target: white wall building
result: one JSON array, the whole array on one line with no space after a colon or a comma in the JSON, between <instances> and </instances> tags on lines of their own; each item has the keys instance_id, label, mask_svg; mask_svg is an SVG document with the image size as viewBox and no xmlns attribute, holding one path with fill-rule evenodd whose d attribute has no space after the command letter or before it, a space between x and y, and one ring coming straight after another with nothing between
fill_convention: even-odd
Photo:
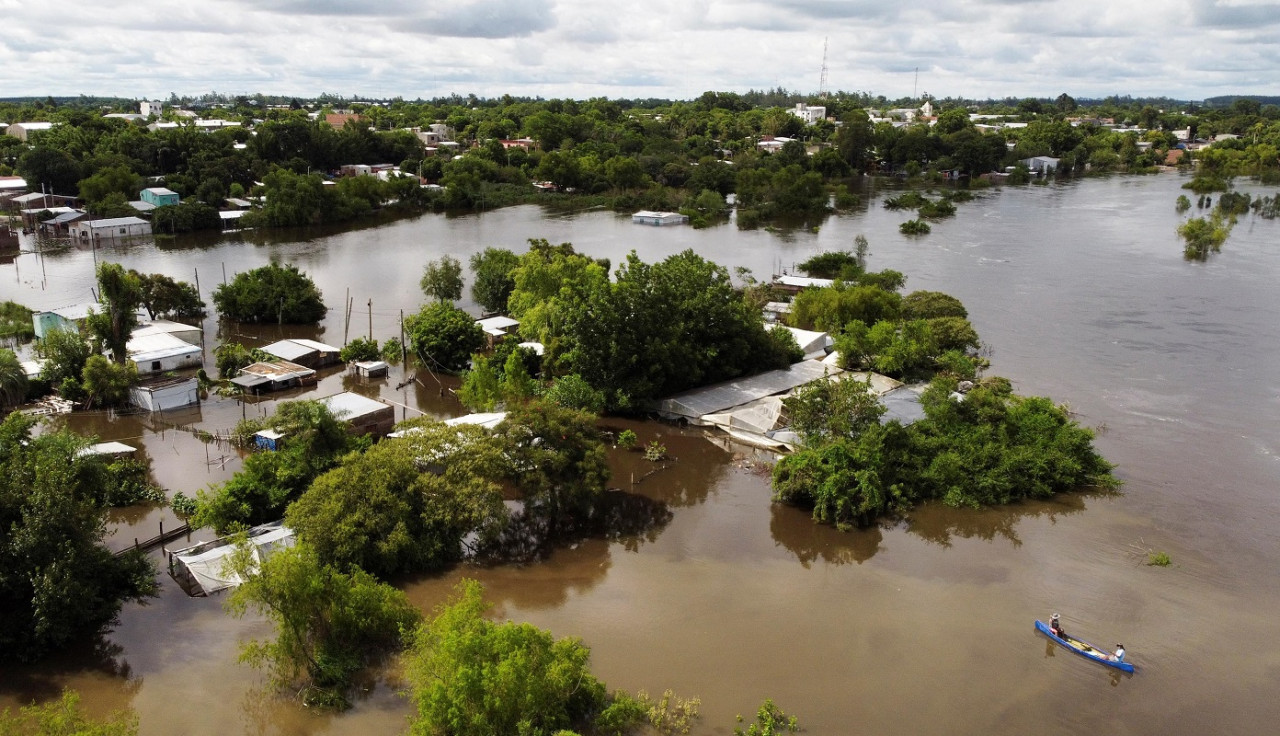
<instances>
[{"instance_id":1,"label":"white wall building","mask_svg":"<svg viewBox=\"0 0 1280 736\"><path fill-rule=\"evenodd\" d=\"M800 118L808 125L813 125L818 121L826 118L826 110L825 106L809 106L802 102L798 102L794 109L789 110L790 113Z\"/></svg>"}]
</instances>

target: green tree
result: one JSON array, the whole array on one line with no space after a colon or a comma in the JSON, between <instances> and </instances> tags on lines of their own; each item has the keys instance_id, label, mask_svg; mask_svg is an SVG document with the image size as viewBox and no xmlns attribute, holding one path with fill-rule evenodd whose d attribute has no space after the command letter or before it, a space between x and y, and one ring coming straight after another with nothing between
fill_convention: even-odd
<instances>
[{"instance_id":1,"label":"green tree","mask_svg":"<svg viewBox=\"0 0 1280 736\"><path fill-rule=\"evenodd\" d=\"M155 570L144 554L131 552L117 558L101 544L106 532L104 510L95 500L100 490L93 481L101 476L85 470L104 461L80 452L88 442L63 430L33 436L34 420L14 412L0 424L0 528L5 530L5 543L0 546L0 659L33 660L76 641L95 635L114 620L124 602L149 598L156 591Z\"/></svg>"},{"instance_id":2,"label":"green tree","mask_svg":"<svg viewBox=\"0 0 1280 736\"><path fill-rule=\"evenodd\" d=\"M424 272L420 282L421 287L425 295L435 299L440 302L454 302L461 298L463 289L462 266L457 259L446 254L439 259L428 263L424 268Z\"/></svg>"},{"instance_id":3,"label":"green tree","mask_svg":"<svg viewBox=\"0 0 1280 736\"><path fill-rule=\"evenodd\" d=\"M275 551L259 566L251 548L243 545L232 559L232 569L246 581L228 597L227 609L238 618L251 610L266 616L276 629L274 640L252 641L242 647L240 660L268 671L276 687L303 686L308 692L304 702L345 706L344 694L356 673L383 654L398 649L402 634L422 618L403 593L357 568L346 574L320 562L315 553L303 543Z\"/></svg>"},{"instance_id":4,"label":"green tree","mask_svg":"<svg viewBox=\"0 0 1280 736\"><path fill-rule=\"evenodd\" d=\"M571 374L556 379L544 394L544 400L566 408L579 410L598 415L604 411L606 406L606 399L604 393L595 389L585 380L577 374Z\"/></svg>"},{"instance_id":5,"label":"green tree","mask_svg":"<svg viewBox=\"0 0 1280 736\"><path fill-rule=\"evenodd\" d=\"M7 408L15 406L24 401L28 390L28 380L25 372L16 354L11 350L0 347L0 408Z\"/></svg>"},{"instance_id":6,"label":"green tree","mask_svg":"<svg viewBox=\"0 0 1280 736\"><path fill-rule=\"evenodd\" d=\"M839 437L854 439L869 427L877 423L886 410L871 387L869 375L864 382L851 378L818 380L798 389L782 401L791 422L791 427L810 444Z\"/></svg>"},{"instance_id":7,"label":"green tree","mask_svg":"<svg viewBox=\"0 0 1280 736\"><path fill-rule=\"evenodd\" d=\"M528 511L539 514L555 532L572 529L585 519L604 492L610 473L607 461L607 447L592 414L544 402L532 402L509 409L505 421L494 431L505 446L508 459L508 477L525 499Z\"/></svg>"},{"instance_id":8,"label":"green tree","mask_svg":"<svg viewBox=\"0 0 1280 736\"><path fill-rule=\"evenodd\" d=\"M423 306L420 311L406 319L405 326L414 352L425 367L433 371L456 372L466 367L470 355L485 343L484 331L469 314L444 301Z\"/></svg>"},{"instance_id":9,"label":"green tree","mask_svg":"<svg viewBox=\"0 0 1280 736\"><path fill-rule=\"evenodd\" d=\"M58 390L69 378L78 387L85 364L92 353L90 345L79 333L72 330L55 329L46 331L44 337L36 344L35 352L46 361L42 369L42 378ZM64 396L64 398L74 399L79 396Z\"/></svg>"},{"instance_id":10,"label":"green tree","mask_svg":"<svg viewBox=\"0 0 1280 736\"><path fill-rule=\"evenodd\" d=\"M23 342L27 342L35 337L34 328L32 320L33 310L15 302L7 301L0 302L0 338L8 338Z\"/></svg>"},{"instance_id":11,"label":"green tree","mask_svg":"<svg viewBox=\"0 0 1280 736\"><path fill-rule=\"evenodd\" d=\"M294 324L312 324L323 318L327 310L322 299L321 292L307 275L291 264L283 266L273 263L236 275L232 282L216 287L213 296L214 304L224 318L251 323L272 322Z\"/></svg>"},{"instance_id":12,"label":"green tree","mask_svg":"<svg viewBox=\"0 0 1280 736\"><path fill-rule=\"evenodd\" d=\"M93 175L80 181L79 186L80 197L84 200L97 212L96 206L110 194L119 194L126 200L138 197L143 185L143 178L126 166L120 165L101 169Z\"/></svg>"},{"instance_id":13,"label":"green tree","mask_svg":"<svg viewBox=\"0 0 1280 736\"><path fill-rule=\"evenodd\" d=\"M335 466L346 453L368 446L368 439L352 437L347 431L345 423L338 419L321 403L314 401L290 401L279 404L275 415L262 422L243 422L236 434L245 437L261 429L270 428L284 435L283 448L273 452L256 452L246 458L243 468L223 485L197 492L198 509L191 523L194 527L209 526L220 532L280 519L290 502L302 494L317 476Z\"/></svg>"},{"instance_id":14,"label":"green tree","mask_svg":"<svg viewBox=\"0 0 1280 736\"><path fill-rule=\"evenodd\" d=\"M485 736L489 734L526 734L530 736L548 736L585 722L606 703L606 688L589 671L590 650L575 639L557 639L529 624L495 623L483 617L488 607L483 601L481 586L467 579L457 585L457 598L439 609L434 619L416 629L408 656L407 673L416 710L410 731L417 736L432 736L445 733L455 736Z\"/></svg>"},{"instance_id":15,"label":"green tree","mask_svg":"<svg viewBox=\"0 0 1280 736\"><path fill-rule=\"evenodd\" d=\"M141 292L140 297L141 306L146 310L150 319L173 319L191 322L202 320L206 315L206 305L193 285L162 274L143 274L131 269L128 273L138 280Z\"/></svg>"},{"instance_id":16,"label":"green tree","mask_svg":"<svg viewBox=\"0 0 1280 736\"><path fill-rule=\"evenodd\" d=\"M378 360L381 354L377 341L359 337L355 337L339 352L339 359L345 363L357 361L371 361Z\"/></svg>"},{"instance_id":17,"label":"green tree","mask_svg":"<svg viewBox=\"0 0 1280 736\"><path fill-rule=\"evenodd\" d=\"M88 396L87 405L91 409L94 405L103 406L118 406L124 404L129 396L129 389L137 383L138 377L136 366L131 363L114 363L99 355L93 355L88 358L82 372L81 386Z\"/></svg>"},{"instance_id":18,"label":"green tree","mask_svg":"<svg viewBox=\"0 0 1280 736\"><path fill-rule=\"evenodd\" d=\"M965 318L969 315L962 303L956 298L941 292L920 290L913 292L903 297L901 305L902 316L909 319L927 319L941 317L956 317Z\"/></svg>"},{"instance_id":19,"label":"green tree","mask_svg":"<svg viewBox=\"0 0 1280 736\"><path fill-rule=\"evenodd\" d=\"M64 688L60 699L40 705L33 704L20 709L19 713L13 714L7 709L0 713L0 736L137 736L139 725L138 715L132 711L118 711L107 716L105 720L95 721L84 714L80 707L80 695L74 691Z\"/></svg>"},{"instance_id":20,"label":"green tree","mask_svg":"<svg viewBox=\"0 0 1280 736\"><path fill-rule=\"evenodd\" d=\"M467 425L454 427L432 422L411 424L400 439L380 443L367 452L347 457L339 466L319 476L286 513L286 523L327 563L344 570L359 568L380 575L438 569L461 558L464 538L474 533L476 544L495 539L507 518L499 483L507 463L501 443L483 428Z\"/></svg>"},{"instance_id":21,"label":"green tree","mask_svg":"<svg viewBox=\"0 0 1280 736\"><path fill-rule=\"evenodd\" d=\"M97 267L97 279L99 290L99 308L86 319L87 328L105 350L109 351L114 362L124 364L128 359L127 343L138 323L137 310L142 300L142 288L140 279L128 272L119 264L103 262Z\"/></svg>"},{"instance_id":22,"label":"green tree","mask_svg":"<svg viewBox=\"0 0 1280 736\"><path fill-rule=\"evenodd\" d=\"M471 296L487 312L502 312L506 310L509 297L515 285L512 273L521 260L514 252L506 249L486 248L483 252L471 255L470 264L473 275L471 290Z\"/></svg>"}]
</instances>

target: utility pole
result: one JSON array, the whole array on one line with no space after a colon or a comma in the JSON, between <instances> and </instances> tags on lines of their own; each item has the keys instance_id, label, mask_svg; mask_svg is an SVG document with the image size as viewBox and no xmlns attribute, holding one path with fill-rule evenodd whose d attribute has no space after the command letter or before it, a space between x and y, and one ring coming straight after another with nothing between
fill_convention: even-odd
<instances>
[{"instance_id":1,"label":"utility pole","mask_svg":"<svg viewBox=\"0 0 1280 736\"><path fill-rule=\"evenodd\" d=\"M372 325L372 300L371 297L368 301L368 321L369 329L368 338L371 342L373 339L372 334L373 330Z\"/></svg>"}]
</instances>

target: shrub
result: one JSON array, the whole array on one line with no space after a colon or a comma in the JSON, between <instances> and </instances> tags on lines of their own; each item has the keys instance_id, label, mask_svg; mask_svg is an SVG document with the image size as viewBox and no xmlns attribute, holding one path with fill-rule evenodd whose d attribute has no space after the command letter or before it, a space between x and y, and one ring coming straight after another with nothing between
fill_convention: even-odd
<instances>
[{"instance_id":1,"label":"shrub","mask_svg":"<svg viewBox=\"0 0 1280 736\"><path fill-rule=\"evenodd\" d=\"M310 278L293 265L282 266L273 263L238 275L229 283L218 286L214 291L213 300L222 317L242 322L257 323L272 322L294 324L313 324L323 318L327 310L322 299L321 292Z\"/></svg>"},{"instance_id":2,"label":"shrub","mask_svg":"<svg viewBox=\"0 0 1280 736\"><path fill-rule=\"evenodd\" d=\"M901 233L908 235L923 235L931 232L931 228L929 224L919 219L914 219L902 223L899 228Z\"/></svg>"}]
</instances>

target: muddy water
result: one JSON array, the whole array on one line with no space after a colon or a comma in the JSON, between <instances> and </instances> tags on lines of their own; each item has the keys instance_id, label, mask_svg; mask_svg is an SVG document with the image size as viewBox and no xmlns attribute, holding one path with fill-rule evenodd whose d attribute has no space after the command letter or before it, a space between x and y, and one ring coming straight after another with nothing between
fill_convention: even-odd
<instances>
[{"instance_id":1,"label":"muddy water","mask_svg":"<svg viewBox=\"0 0 1280 736\"><path fill-rule=\"evenodd\" d=\"M643 228L603 211L562 217L527 207L457 218L430 216L348 231L49 252L0 266L0 296L45 309L88 298L94 256L191 280L197 269L205 294L223 277L279 257L313 273L333 308L320 328L298 333L335 343L370 330L381 339L398 333L399 309L414 310L422 263L447 252L463 258L490 245L520 249L527 237L573 242L582 251L619 260L632 247L649 261L689 247L723 264L748 266L761 276L866 233L872 245L871 266L906 272L909 289L939 289L961 297L990 350L995 373L1011 377L1020 391L1068 401L1083 423L1100 428L1099 445L1127 484L1121 494L1077 494L1047 502L977 512L925 507L901 524L848 534L813 525L802 512L770 505L768 485L752 456L659 424L619 424L665 444L676 459L657 471L632 453L613 458L618 488L669 505L670 519L641 535L581 542L537 563L474 569L403 583L413 600L429 611L463 574L483 580L499 614L583 638L592 648L595 671L612 687L697 695L704 701L701 733L729 733L736 713L748 713L766 696L799 714L810 733L884 732L1011 733L1269 733L1280 712L1272 691L1280 669L1280 647L1270 625L1280 602L1279 464L1274 429L1280 416L1280 230L1274 222L1242 220L1221 252L1202 265L1182 261L1173 206L1181 179L1161 175L986 192L922 240L896 234L902 216L877 207L828 221L817 234ZM101 653L0 672L0 705L53 696L62 685L79 689L95 713L130 705L142 715L142 733L384 733L401 729L409 710L391 674L371 684L348 714L321 717L259 692L257 675L235 663L235 642L265 633L261 621L228 619L217 600L188 599L166 578L162 597L146 606L129 606ZM244 415L274 407L213 398L187 414L145 420L104 414L66 419L77 430L141 444L163 486L190 494L235 472L238 455L207 446L174 424L224 430ZM401 416L458 414L463 410L432 382L404 386L399 368L388 380L360 382L337 371L324 376L317 395L352 388L396 402ZM1140 671L1123 677L1047 645L1030 623L1060 610L1069 631L1104 646L1123 640ZM151 534L167 511L127 510L115 515L117 547ZM257 345L288 333L272 326L238 338ZM1147 549L1166 551L1175 563L1164 569L1145 566ZM351 322L340 305L350 288Z\"/></svg>"}]
</instances>

